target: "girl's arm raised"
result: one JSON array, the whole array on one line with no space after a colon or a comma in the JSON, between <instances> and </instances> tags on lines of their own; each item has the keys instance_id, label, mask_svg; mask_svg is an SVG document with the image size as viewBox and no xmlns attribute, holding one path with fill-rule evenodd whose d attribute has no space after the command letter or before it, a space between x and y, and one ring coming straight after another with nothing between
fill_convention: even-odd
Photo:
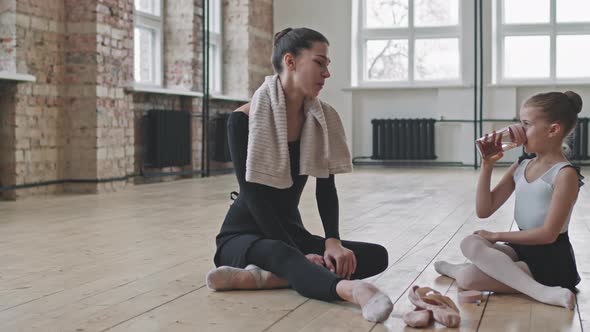
<instances>
[{"instance_id":1,"label":"girl's arm raised","mask_svg":"<svg viewBox=\"0 0 590 332\"><path fill-rule=\"evenodd\" d=\"M491 156L492 160L485 160L482 162L482 166L476 192L476 213L479 218L487 218L493 214L510 196L514 190L515 186L513 176L515 171L518 166L518 162L515 162L504 175L500 181L492 191L491 188L491 175L495 162L502 157L501 153L495 156Z\"/></svg>"}]
</instances>

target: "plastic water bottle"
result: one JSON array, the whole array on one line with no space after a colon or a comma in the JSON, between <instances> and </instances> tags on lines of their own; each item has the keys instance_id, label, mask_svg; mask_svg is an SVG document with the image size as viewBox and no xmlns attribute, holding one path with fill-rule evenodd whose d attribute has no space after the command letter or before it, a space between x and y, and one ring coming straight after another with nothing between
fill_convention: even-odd
<instances>
[{"instance_id":1,"label":"plastic water bottle","mask_svg":"<svg viewBox=\"0 0 590 332\"><path fill-rule=\"evenodd\" d=\"M524 127L519 124L514 124L495 131L491 134L487 134L476 140L476 145L483 160L484 159L495 154L520 146L526 142L526 133Z\"/></svg>"}]
</instances>

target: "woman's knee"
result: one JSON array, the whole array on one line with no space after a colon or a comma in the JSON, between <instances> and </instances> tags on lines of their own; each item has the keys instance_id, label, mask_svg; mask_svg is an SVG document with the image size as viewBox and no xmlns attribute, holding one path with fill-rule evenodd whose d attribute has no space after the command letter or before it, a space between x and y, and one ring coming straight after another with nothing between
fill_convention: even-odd
<instances>
[{"instance_id":1,"label":"woman's knee","mask_svg":"<svg viewBox=\"0 0 590 332\"><path fill-rule=\"evenodd\" d=\"M375 268L377 272L376 271L377 274L382 272L386 270L387 269L389 260L388 256L388 252L386 248L380 245L375 244L374 246Z\"/></svg>"},{"instance_id":2,"label":"woman's knee","mask_svg":"<svg viewBox=\"0 0 590 332\"><path fill-rule=\"evenodd\" d=\"M357 271L355 277L361 279L376 275L386 270L389 262L388 253L386 248L377 244L364 244L363 248L355 251L357 262Z\"/></svg>"},{"instance_id":3,"label":"woman's knee","mask_svg":"<svg viewBox=\"0 0 590 332\"><path fill-rule=\"evenodd\" d=\"M249 262L258 265L262 268L275 273L279 272L276 270L285 264L289 264L292 258L301 254L298 250L281 241L277 240L264 239L257 242L251 247L248 253L247 258Z\"/></svg>"},{"instance_id":4,"label":"woman's knee","mask_svg":"<svg viewBox=\"0 0 590 332\"><path fill-rule=\"evenodd\" d=\"M267 255L277 262L284 262L288 260L293 257L302 254L298 250L281 241L277 240L271 240L272 242L269 247Z\"/></svg>"}]
</instances>

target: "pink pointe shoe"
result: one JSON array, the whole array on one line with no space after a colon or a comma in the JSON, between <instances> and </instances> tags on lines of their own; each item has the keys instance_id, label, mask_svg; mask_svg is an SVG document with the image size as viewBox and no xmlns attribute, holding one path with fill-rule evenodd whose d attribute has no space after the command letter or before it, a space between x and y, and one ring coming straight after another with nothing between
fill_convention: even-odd
<instances>
[{"instance_id":1,"label":"pink pointe shoe","mask_svg":"<svg viewBox=\"0 0 590 332\"><path fill-rule=\"evenodd\" d=\"M410 302L415 305L417 310L404 314L404 320L408 325L413 326L407 323L417 324L421 327L428 325L430 323L430 319L426 322L427 315L421 311L431 311L434 319L438 322L448 327L454 328L459 326L461 319L458 308L452 300L448 297L443 295L437 291L427 287L413 286L408 295Z\"/></svg>"}]
</instances>

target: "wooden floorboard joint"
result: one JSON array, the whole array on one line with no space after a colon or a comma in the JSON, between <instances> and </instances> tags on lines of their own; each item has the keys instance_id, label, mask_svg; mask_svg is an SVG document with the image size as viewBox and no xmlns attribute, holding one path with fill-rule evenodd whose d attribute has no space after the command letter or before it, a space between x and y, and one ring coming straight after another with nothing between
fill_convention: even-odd
<instances>
[{"instance_id":1,"label":"wooden floorboard joint","mask_svg":"<svg viewBox=\"0 0 590 332\"><path fill-rule=\"evenodd\" d=\"M194 289L190 291L180 295L170 300L160 304L133 316L116 324L104 329L103 329L98 332L105 332L113 329L123 324L143 315L155 310L166 305L175 301L181 298L197 291L205 287L204 285L202 286Z\"/></svg>"}]
</instances>

